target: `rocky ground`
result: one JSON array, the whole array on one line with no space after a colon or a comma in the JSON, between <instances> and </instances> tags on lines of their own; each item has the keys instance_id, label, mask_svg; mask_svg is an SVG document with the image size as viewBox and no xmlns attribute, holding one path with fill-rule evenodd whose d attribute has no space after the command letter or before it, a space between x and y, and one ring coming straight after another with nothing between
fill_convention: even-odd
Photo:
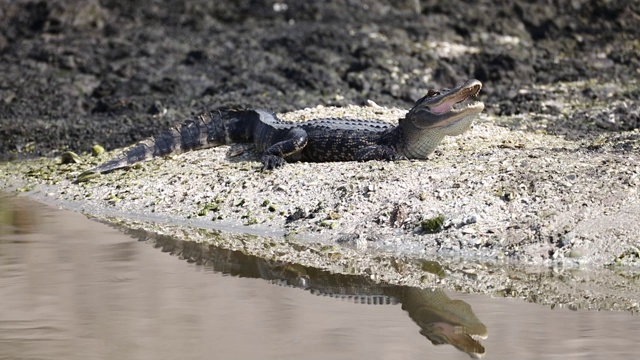
<instances>
[{"instance_id":1,"label":"rocky ground","mask_svg":"<svg viewBox=\"0 0 640 360\"><path fill-rule=\"evenodd\" d=\"M37 2L0 0L0 156L4 159L45 156L50 158L2 165L1 188L26 192L37 198L136 226L167 223L160 231L205 241L198 229L225 227L258 233L275 230L288 236L244 246L249 253L347 272L365 273L395 283L447 284L452 289L521 296L535 301L584 307L638 310L637 279L640 213L639 187L640 4L633 2L585 1L542 3L515 2L497 8L492 2L358 1L306 2L59 1ZM67 149L85 154L96 142L111 151L157 133L165 127L211 107L234 105L269 108L279 112L306 109L283 114L289 121L335 115L393 120L402 116L402 110L347 105L377 104L405 109L428 89L459 84L469 77L484 82L481 98L488 107L469 134L447 140L428 161L313 164L292 164L275 172L260 173L251 152L229 158L225 147L145 163L137 170L116 172L80 185L72 182L81 171L107 158L84 155L82 164L60 165L57 156ZM397 259L438 259L447 267L450 280L424 278L432 266L398 265ZM325 244L310 252L307 247L309 239ZM559 271L565 269L590 269L590 274Z\"/></svg>"},{"instance_id":2,"label":"rocky ground","mask_svg":"<svg viewBox=\"0 0 640 360\"><path fill-rule=\"evenodd\" d=\"M97 142L109 150L128 145L203 110L224 105L263 107L279 112L323 105L364 105L368 99L385 106L407 108L428 89L451 86L469 78L477 78L485 84L483 99L490 105L486 112L498 115L538 114L555 115L551 123L519 124L524 128L581 137L608 131L637 129L640 116L637 109L640 43L640 3L597 0L562 2L537 2L515 1L498 7L491 1L455 1L441 2L410 0L380 1L202 1L58 0L48 1L0 0L0 159L55 155L64 150L87 151ZM599 110L584 109L567 114L554 100L554 94L534 86L574 81L607 81L611 87L595 90L588 87L572 95L572 102L604 105Z\"/></svg>"}]
</instances>

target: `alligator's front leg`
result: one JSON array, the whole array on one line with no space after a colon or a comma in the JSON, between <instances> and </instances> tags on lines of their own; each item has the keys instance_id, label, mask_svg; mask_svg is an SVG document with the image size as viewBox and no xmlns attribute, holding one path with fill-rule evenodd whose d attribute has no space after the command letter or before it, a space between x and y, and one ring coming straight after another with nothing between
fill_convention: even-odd
<instances>
[{"instance_id":1,"label":"alligator's front leg","mask_svg":"<svg viewBox=\"0 0 640 360\"><path fill-rule=\"evenodd\" d=\"M308 135L306 131L300 128L293 128L287 134L285 140L276 143L264 151L262 158L263 170L269 170L274 169L283 165L286 163L285 157L293 155L300 152L307 145L308 139Z\"/></svg>"},{"instance_id":2,"label":"alligator's front leg","mask_svg":"<svg viewBox=\"0 0 640 360\"><path fill-rule=\"evenodd\" d=\"M357 151L354 158L358 161L385 160L388 161L406 160L407 158L399 153L391 147L383 145L372 145L363 148Z\"/></svg>"}]
</instances>

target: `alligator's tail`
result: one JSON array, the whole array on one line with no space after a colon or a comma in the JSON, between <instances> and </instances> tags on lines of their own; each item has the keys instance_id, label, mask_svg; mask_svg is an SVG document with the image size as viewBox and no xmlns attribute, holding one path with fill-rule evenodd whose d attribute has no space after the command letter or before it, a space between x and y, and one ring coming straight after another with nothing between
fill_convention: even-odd
<instances>
[{"instance_id":1,"label":"alligator's tail","mask_svg":"<svg viewBox=\"0 0 640 360\"><path fill-rule=\"evenodd\" d=\"M201 149L228 144L232 142L252 142L252 133L247 130L253 128L249 122L253 122L260 115L252 110L216 110L200 115L194 119L173 127L163 132L155 138L145 140L137 144L119 156L81 174L79 178L85 178L94 174L105 173L118 169L130 166L136 163L165 155L182 153L187 151Z\"/></svg>"}]
</instances>

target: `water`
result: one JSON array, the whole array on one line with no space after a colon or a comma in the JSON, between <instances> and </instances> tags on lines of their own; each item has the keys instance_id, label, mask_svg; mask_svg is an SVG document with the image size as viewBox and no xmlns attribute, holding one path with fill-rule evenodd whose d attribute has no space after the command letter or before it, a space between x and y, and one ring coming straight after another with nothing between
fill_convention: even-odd
<instances>
[{"instance_id":1,"label":"water","mask_svg":"<svg viewBox=\"0 0 640 360\"><path fill-rule=\"evenodd\" d=\"M0 201L0 359L355 359L463 359L483 355L487 359L627 359L636 357L640 328L639 317L625 313L573 311L549 308L512 299L495 299L483 296L371 284L366 278L332 274L295 265L273 263L238 253L134 231L125 232L91 221L79 214L53 209L31 201ZM346 300L318 295L337 292L361 294ZM361 302L401 303L397 305L366 305Z\"/></svg>"}]
</instances>

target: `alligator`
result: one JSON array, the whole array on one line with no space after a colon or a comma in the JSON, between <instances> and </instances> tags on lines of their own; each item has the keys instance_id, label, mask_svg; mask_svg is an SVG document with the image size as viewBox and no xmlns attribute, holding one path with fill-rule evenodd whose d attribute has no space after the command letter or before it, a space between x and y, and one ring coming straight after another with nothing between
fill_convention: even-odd
<instances>
[{"instance_id":1,"label":"alligator","mask_svg":"<svg viewBox=\"0 0 640 360\"><path fill-rule=\"evenodd\" d=\"M423 159L432 153L445 136L458 136L470 127L473 120L484 108L484 103L474 101L456 110L455 105L478 95L483 85L480 81L472 79L453 89L429 90L425 96L419 99L397 125L382 121L338 118L318 119L301 122L283 122L272 112L264 110L240 109L219 109L199 115L196 119L188 121L167 130L156 137L139 143L117 157L83 173L81 177L93 174L104 173L129 166L139 162L165 155L235 143L252 143L257 151L262 153L262 169L269 170L277 168L288 162L303 161L314 162Z\"/></svg>"}]
</instances>

